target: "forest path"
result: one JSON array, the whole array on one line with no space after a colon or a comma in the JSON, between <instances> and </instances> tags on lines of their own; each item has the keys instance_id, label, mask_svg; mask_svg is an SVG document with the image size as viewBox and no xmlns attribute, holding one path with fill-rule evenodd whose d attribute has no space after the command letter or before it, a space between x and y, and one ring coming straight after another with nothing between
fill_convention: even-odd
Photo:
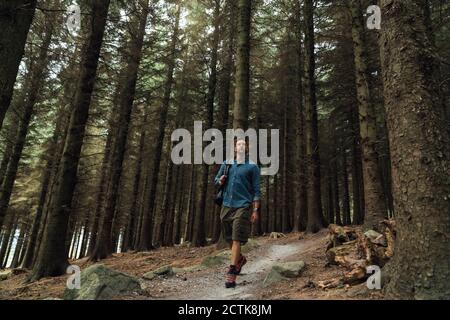
<instances>
[{"instance_id":1,"label":"forest path","mask_svg":"<svg viewBox=\"0 0 450 320\"><path fill-rule=\"evenodd\" d=\"M296 256L306 251L323 249L319 240L326 236L326 229L325 229L316 234L308 236L300 240L291 237L276 239L267 239L258 240L259 247L251 251L247 254L248 262L244 267L242 273L237 280L237 287L230 289L224 288L225 277L225 273L228 263L221 266L200 271L186 274L158 281L154 285L161 294L156 297L151 298L164 299L188 299L197 300L220 299L222 300L255 299L255 294L264 289L263 284L264 279L275 263L297 260Z\"/></svg>"}]
</instances>

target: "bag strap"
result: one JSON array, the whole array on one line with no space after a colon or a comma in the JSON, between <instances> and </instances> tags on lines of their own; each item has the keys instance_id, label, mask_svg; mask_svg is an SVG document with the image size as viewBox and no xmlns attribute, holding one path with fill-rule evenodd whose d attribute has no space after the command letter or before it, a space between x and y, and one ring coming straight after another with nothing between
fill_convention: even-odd
<instances>
[{"instance_id":1,"label":"bag strap","mask_svg":"<svg viewBox=\"0 0 450 320\"><path fill-rule=\"evenodd\" d=\"M227 176L228 175L229 167L230 169L230 164L226 164L224 171L224 175Z\"/></svg>"},{"instance_id":2,"label":"bag strap","mask_svg":"<svg viewBox=\"0 0 450 320\"><path fill-rule=\"evenodd\" d=\"M224 170L223 175L228 176L228 172L231 165L230 164L226 164ZM228 178L227 176L227 179L226 179L224 184L219 187L219 190L225 189L223 188L226 186Z\"/></svg>"}]
</instances>

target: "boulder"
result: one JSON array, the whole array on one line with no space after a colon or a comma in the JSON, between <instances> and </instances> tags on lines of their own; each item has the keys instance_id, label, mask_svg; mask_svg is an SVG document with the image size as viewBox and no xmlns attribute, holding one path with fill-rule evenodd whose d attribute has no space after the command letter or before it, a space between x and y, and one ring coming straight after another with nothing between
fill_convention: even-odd
<instances>
[{"instance_id":1,"label":"boulder","mask_svg":"<svg viewBox=\"0 0 450 320\"><path fill-rule=\"evenodd\" d=\"M283 276L289 278L294 278L300 276L305 267L305 263L302 261L295 261L291 262L288 262L276 264L271 268Z\"/></svg>"},{"instance_id":2,"label":"boulder","mask_svg":"<svg viewBox=\"0 0 450 320\"><path fill-rule=\"evenodd\" d=\"M252 239L248 239L248 241L245 245L241 246L241 252L245 254L246 253L250 252L250 251L259 247L260 246L257 241Z\"/></svg>"},{"instance_id":3,"label":"boulder","mask_svg":"<svg viewBox=\"0 0 450 320\"><path fill-rule=\"evenodd\" d=\"M155 270L148 272L143 275L143 278L147 280L152 280L159 276L171 276L175 274L174 270L173 269L170 265L165 265L167 266L163 266Z\"/></svg>"},{"instance_id":4,"label":"boulder","mask_svg":"<svg viewBox=\"0 0 450 320\"><path fill-rule=\"evenodd\" d=\"M268 273L263 282L263 286L266 287L276 282L283 281L281 280L286 280L289 278L284 277L274 269L270 269L272 270Z\"/></svg>"},{"instance_id":5,"label":"boulder","mask_svg":"<svg viewBox=\"0 0 450 320\"><path fill-rule=\"evenodd\" d=\"M108 268L101 264L95 264L81 271L80 289L66 289L64 293L64 300L100 300L109 299L118 295L129 294L142 291L138 279L131 276Z\"/></svg>"},{"instance_id":6,"label":"boulder","mask_svg":"<svg viewBox=\"0 0 450 320\"><path fill-rule=\"evenodd\" d=\"M295 261L291 262L279 263L273 265L271 270L264 280L263 285L267 286L273 283L291 278L294 278L300 276L305 267L305 263L302 261Z\"/></svg>"},{"instance_id":7,"label":"boulder","mask_svg":"<svg viewBox=\"0 0 450 320\"><path fill-rule=\"evenodd\" d=\"M210 255L212 256L207 256L202 260L201 265L208 268L218 266L223 264L228 260L226 256L222 255Z\"/></svg>"},{"instance_id":8,"label":"boulder","mask_svg":"<svg viewBox=\"0 0 450 320\"><path fill-rule=\"evenodd\" d=\"M27 270L20 268L16 268L12 269L8 269L1 271L0 272L0 281L2 281L6 280L12 276L22 274L27 272Z\"/></svg>"},{"instance_id":9,"label":"boulder","mask_svg":"<svg viewBox=\"0 0 450 320\"><path fill-rule=\"evenodd\" d=\"M173 269L171 266L167 265L165 266L163 266L153 271L155 274L160 276L163 275L169 275L169 276L174 274Z\"/></svg>"},{"instance_id":10,"label":"boulder","mask_svg":"<svg viewBox=\"0 0 450 320\"><path fill-rule=\"evenodd\" d=\"M0 281L3 281L9 278L12 274L12 270L8 269L10 270L5 270L0 272Z\"/></svg>"},{"instance_id":11,"label":"boulder","mask_svg":"<svg viewBox=\"0 0 450 320\"><path fill-rule=\"evenodd\" d=\"M158 277L159 276L152 271L145 273L143 276L144 279L147 280L152 280Z\"/></svg>"}]
</instances>

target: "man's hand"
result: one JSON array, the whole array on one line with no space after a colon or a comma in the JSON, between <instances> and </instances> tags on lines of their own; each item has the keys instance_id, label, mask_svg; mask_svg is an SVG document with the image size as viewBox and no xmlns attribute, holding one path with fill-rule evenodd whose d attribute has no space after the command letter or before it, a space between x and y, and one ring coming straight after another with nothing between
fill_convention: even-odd
<instances>
[{"instance_id":1,"label":"man's hand","mask_svg":"<svg viewBox=\"0 0 450 320\"><path fill-rule=\"evenodd\" d=\"M252 215L251 216L251 222L252 224L256 222L259 218L259 216L257 212L253 211Z\"/></svg>"},{"instance_id":2,"label":"man's hand","mask_svg":"<svg viewBox=\"0 0 450 320\"><path fill-rule=\"evenodd\" d=\"M225 183L226 177L225 175L222 175L219 180L220 185L223 185Z\"/></svg>"}]
</instances>

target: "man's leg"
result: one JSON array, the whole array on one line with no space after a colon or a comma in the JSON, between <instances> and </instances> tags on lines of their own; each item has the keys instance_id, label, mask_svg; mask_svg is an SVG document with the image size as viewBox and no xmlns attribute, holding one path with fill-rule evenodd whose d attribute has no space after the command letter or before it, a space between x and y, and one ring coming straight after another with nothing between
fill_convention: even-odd
<instances>
[{"instance_id":1,"label":"man's leg","mask_svg":"<svg viewBox=\"0 0 450 320\"><path fill-rule=\"evenodd\" d=\"M231 265L236 266L237 266L239 258L240 258L241 246L241 245L240 241L236 241L234 240L232 241L231 252Z\"/></svg>"},{"instance_id":2,"label":"man's leg","mask_svg":"<svg viewBox=\"0 0 450 320\"><path fill-rule=\"evenodd\" d=\"M241 245L247 243L251 228L250 217L250 206L247 207L242 207L237 210L233 220L233 233L232 237L233 243L233 247L235 242L237 247L234 249L234 256L233 253L233 248L232 251L232 264L236 266L236 273L240 274L242 267L247 263L246 257L241 254Z\"/></svg>"}]
</instances>

